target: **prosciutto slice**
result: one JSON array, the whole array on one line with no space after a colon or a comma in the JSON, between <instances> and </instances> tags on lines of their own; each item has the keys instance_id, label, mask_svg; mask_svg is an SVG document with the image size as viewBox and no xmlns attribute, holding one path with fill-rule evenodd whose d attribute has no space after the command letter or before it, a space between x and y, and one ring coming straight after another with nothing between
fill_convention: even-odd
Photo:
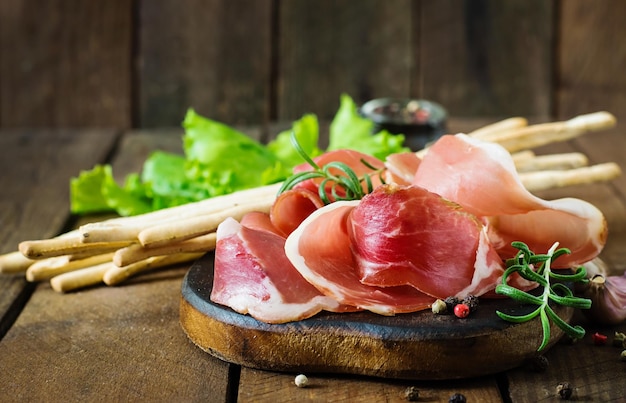
<instances>
[{"instance_id":1,"label":"prosciutto slice","mask_svg":"<svg viewBox=\"0 0 626 403\"><path fill-rule=\"evenodd\" d=\"M273 225L283 236L287 236L307 217L314 211L324 205L318 193L304 188L287 190L279 195L273 204L269 216Z\"/></svg>"},{"instance_id":2,"label":"prosciutto slice","mask_svg":"<svg viewBox=\"0 0 626 403\"><path fill-rule=\"evenodd\" d=\"M297 272L286 257L284 250L285 238L273 233L262 219L251 228L242 225L230 217L218 226L217 235L218 239L215 253L214 282L210 301L228 306L241 314L249 314L256 319L269 323L281 323L302 320L312 316L323 310L342 312L355 309L343 306L333 299L323 295Z\"/></svg>"},{"instance_id":3,"label":"prosciutto slice","mask_svg":"<svg viewBox=\"0 0 626 403\"><path fill-rule=\"evenodd\" d=\"M561 246L570 249L572 253L559 258L558 263L565 267L577 266L591 260L599 254L605 244L607 236L607 225L603 215L595 206L583 200L571 198L547 201L535 196L526 190L518 176L511 155L499 145L474 139L463 134L443 136L433 145L421 162L413 180L413 184L423 187L463 206L467 211L479 216L488 218L488 231L490 240L503 256L510 256L517 252L510 247L512 241L522 241L538 253L546 252L554 242L559 242Z\"/></svg>"},{"instance_id":4,"label":"prosciutto slice","mask_svg":"<svg viewBox=\"0 0 626 403\"><path fill-rule=\"evenodd\" d=\"M344 304L353 305L383 315L392 315L397 313L412 312L428 308L435 299L410 286L378 287L362 284L352 252L352 245L348 230L350 214L359 201L353 202L336 202L319 209L308 217L287 239L285 249L287 256L304 278L325 294Z\"/></svg>"},{"instance_id":5,"label":"prosciutto slice","mask_svg":"<svg viewBox=\"0 0 626 403\"><path fill-rule=\"evenodd\" d=\"M386 286L409 285L429 295L442 298L452 295L464 297L469 294L481 295L492 289L503 272L503 261L490 244L483 224L477 217L469 213L456 203L451 202L421 187L385 185L366 196L350 215L351 240L361 282L368 285Z\"/></svg>"}]
</instances>

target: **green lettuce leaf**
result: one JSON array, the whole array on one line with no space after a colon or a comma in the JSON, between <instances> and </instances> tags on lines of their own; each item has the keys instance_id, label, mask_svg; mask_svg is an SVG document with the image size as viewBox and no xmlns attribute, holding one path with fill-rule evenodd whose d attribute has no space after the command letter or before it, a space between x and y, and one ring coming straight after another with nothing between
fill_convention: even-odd
<instances>
[{"instance_id":1,"label":"green lettuce leaf","mask_svg":"<svg viewBox=\"0 0 626 403\"><path fill-rule=\"evenodd\" d=\"M78 177L70 179L70 192L71 212L75 214L88 214L110 212L114 211L121 215L133 215L145 213L153 210L151 203L145 196L145 190L138 180L137 175L129 175L123 188L118 185L114 179L110 165L97 165L91 170L81 172Z\"/></svg>"},{"instance_id":2,"label":"green lettuce leaf","mask_svg":"<svg viewBox=\"0 0 626 403\"><path fill-rule=\"evenodd\" d=\"M183 139L184 150L187 158L186 172L189 179L197 182L198 186L204 188L210 196L214 196L263 185L260 174L275 165L278 161L277 157L263 145L240 132L223 124L198 115L193 110L189 110L184 121L185 135Z\"/></svg>"},{"instance_id":3,"label":"green lettuce leaf","mask_svg":"<svg viewBox=\"0 0 626 403\"><path fill-rule=\"evenodd\" d=\"M70 193L71 211L76 214L87 214L114 211L121 215L134 215L196 201L240 190L278 182L291 175L293 167L305 162L291 143L291 132L295 133L298 143L309 156L316 157L324 152L319 146L319 124L316 115L306 114L292 124L291 128L282 132L272 141L263 145L231 127L204 117L189 109L184 119L183 156L156 150L144 162L141 174L133 173L126 177L123 186L117 185L110 165L97 165L92 170L82 172L70 181ZM329 151L344 148L354 149L383 159L391 153L409 150L401 145L404 139L403 135L392 135L384 131L372 135L373 123L359 115L356 106L351 98L344 94L341 98L340 107L330 126Z\"/></svg>"},{"instance_id":4,"label":"green lettuce leaf","mask_svg":"<svg viewBox=\"0 0 626 403\"><path fill-rule=\"evenodd\" d=\"M280 132L274 140L268 143L267 149L275 155L279 162L262 173L262 183L267 184L274 183L283 180L291 175L293 167L304 162L301 156L292 144L291 135L293 132L299 144L308 156L315 157L319 155L323 152L318 146L319 138L319 124L316 116L312 114L306 114L300 119L294 122L290 129Z\"/></svg>"}]
</instances>

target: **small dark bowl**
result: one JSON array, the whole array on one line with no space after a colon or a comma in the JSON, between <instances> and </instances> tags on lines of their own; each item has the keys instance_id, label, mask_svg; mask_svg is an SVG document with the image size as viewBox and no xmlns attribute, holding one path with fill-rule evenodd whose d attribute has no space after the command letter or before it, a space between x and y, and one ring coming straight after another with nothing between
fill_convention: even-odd
<instances>
[{"instance_id":1,"label":"small dark bowl","mask_svg":"<svg viewBox=\"0 0 626 403\"><path fill-rule=\"evenodd\" d=\"M422 149L429 143L434 141L445 134L447 113L442 106L434 102L426 100L414 99L379 98L368 101L359 109L361 114L375 123L374 133L384 129L394 134L405 134L405 145L415 151Z\"/></svg>"}]
</instances>

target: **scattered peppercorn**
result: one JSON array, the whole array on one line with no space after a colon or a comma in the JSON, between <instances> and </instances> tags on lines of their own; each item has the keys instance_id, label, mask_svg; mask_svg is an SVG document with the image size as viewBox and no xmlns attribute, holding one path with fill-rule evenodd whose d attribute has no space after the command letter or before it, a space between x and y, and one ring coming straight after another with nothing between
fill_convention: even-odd
<instances>
[{"instance_id":1,"label":"scattered peppercorn","mask_svg":"<svg viewBox=\"0 0 626 403\"><path fill-rule=\"evenodd\" d=\"M308 384L308 380L307 376L303 374L300 374L295 377L295 385L300 388L306 387Z\"/></svg>"},{"instance_id":2,"label":"scattered peppercorn","mask_svg":"<svg viewBox=\"0 0 626 403\"><path fill-rule=\"evenodd\" d=\"M573 389L571 385L567 382L562 382L557 385L556 390L557 395L559 395L561 399L565 400L569 400L572 396L573 392Z\"/></svg>"},{"instance_id":3,"label":"scattered peppercorn","mask_svg":"<svg viewBox=\"0 0 626 403\"><path fill-rule=\"evenodd\" d=\"M410 386L405 389L405 393L404 394L407 401L417 401L419 398L419 390L414 386Z\"/></svg>"},{"instance_id":4,"label":"scattered peppercorn","mask_svg":"<svg viewBox=\"0 0 626 403\"><path fill-rule=\"evenodd\" d=\"M605 345L607 341L607 336L597 332L592 335L592 340L595 345Z\"/></svg>"},{"instance_id":5,"label":"scattered peppercorn","mask_svg":"<svg viewBox=\"0 0 626 403\"><path fill-rule=\"evenodd\" d=\"M449 403L466 403L466 398L463 394L459 393L454 393L449 399Z\"/></svg>"},{"instance_id":6,"label":"scattered peppercorn","mask_svg":"<svg viewBox=\"0 0 626 403\"><path fill-rule=\"evenodd\" d=\"M444 301L446 305L447 309L447 312L453 313L454 307L460 303L460 301L457 297L449 296L451 297L447 297Z\"/></svg>"},{"instance_id":7,"label":"scattered peppercorn","mask_svg":"<svg viewBox=\"0 0 626 403\"><path fill-rule=\"evenodd\" d=\"M466 318L470 313L470 308L465 304L463 303L459 303L461 304L457 304L454 308L454 314L459 318Z\"/></svg>"},{"instance_id":8,"label":"scattered peppercorn","mask_svg":"<svg viewBox=\"0 0 626 403\"><path fill-rule=\"evenodd\" d=\"M432 304L431 308L433 313L436 314L442 314L446 313L447 309L447 305L446 304L443 300L439 299L438 299Z\"/></svg>"},{"instance_id":9,"label":"scattered peppercorn","mask_svg":"<svg viewBox=\"0 0 626 403\"><path fill-rule=\"evenodd\" d=\"M468 295L468 296L464 298L461 302L461 303L465 304L469 307L471 312L473 312L477 309L479 304L479 298L473 295Z\"/></svg>"}]
</instances>

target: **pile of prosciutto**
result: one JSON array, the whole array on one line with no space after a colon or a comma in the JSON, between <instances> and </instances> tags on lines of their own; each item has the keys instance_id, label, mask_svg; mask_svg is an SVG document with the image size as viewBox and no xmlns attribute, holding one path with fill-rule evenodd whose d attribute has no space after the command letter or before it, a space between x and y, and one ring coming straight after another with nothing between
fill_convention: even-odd
<instances>
[{"instance_id":1,"label":"pile of prosciutto","mask_svg":"<svg viewBox=\"0 0 626 403\"><path fill-rule=\"evenodd\" d=\"M505 269L505 260L515 255L511 242L522 241L537 253L544 253L556 242L572 251L558 259L561 268L576 267L592 260L601 252L607 237L606 220L600 211L588 202L573 198L546 201L528 192L520 181L510 154L499 145L458 134L441 137L421 159L414 153L393 154L384 161L353 151L343 150L326 153L314 160L320 167L334 160L346 163L359 175L383 171L383 181L373 174L374 190L360 200L323 203L318 194L319 180L307 180L278 196L269 214L257 212L248 214L239 222L228 218L218 228L211 300L266 323L282 323L306 319L322 311L343 312L366 310L385 316L428 309L435 300L451 296L464 297L468 295L492 297ZM533 285L518 277L510 279L517 288L530 289ZM295 171L310 170L311 166L304 164Z\"/></svg>"}]
</instances>

